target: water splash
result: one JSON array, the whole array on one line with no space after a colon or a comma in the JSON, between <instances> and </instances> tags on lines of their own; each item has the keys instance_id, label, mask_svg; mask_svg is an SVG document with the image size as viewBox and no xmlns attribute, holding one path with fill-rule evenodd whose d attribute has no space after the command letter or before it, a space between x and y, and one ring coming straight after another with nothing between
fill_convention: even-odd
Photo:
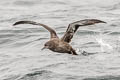
<instances>
[{"instance_id":1,"label":"water splash","mask_svg":"<svg viewBox=\"0 0 120 80\"><path fill-rule=\"evenodd\" d=\"M104 40L105 34L104 36L101 32L99 35L94 37L96 41L100 46L101 50L101 52L106 52L113 51L113 46L108 43L108 42Z\"/></svg>"}]
</instances>

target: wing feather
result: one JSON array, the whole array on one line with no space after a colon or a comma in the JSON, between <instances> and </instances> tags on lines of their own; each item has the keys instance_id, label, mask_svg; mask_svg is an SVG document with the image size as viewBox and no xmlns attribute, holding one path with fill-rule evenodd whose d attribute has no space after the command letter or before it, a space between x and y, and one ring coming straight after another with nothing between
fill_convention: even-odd
<instances>
[{"instance_id":1,"label":"wing feather","mask_svg":"<svg viewBox=\"0 0 120 80\"><path fill-rule=\"evenodd\" d=\"M61 39L61 40L69 43L73 37L73 36L80 26L95 25L93 24L100 23L106 23L106 22L96 19L85 19L83 20L77 21L70 24L69 25L64 35Z\"/></svg>"},{"instance_id":2,"label":"wing feather","mask_svg":"<svg viewBox=\"0 0 120 80\"><path fill-rule=\"evenodd\" d=\"M19 21L15 23L14 22L13 26L21 24L29 24L42 26L50 32L51 36L51 38L58 38L58 37L55 31L51 28L44 24L39 23L32 21Z\"/></svg>"}]
</instances>

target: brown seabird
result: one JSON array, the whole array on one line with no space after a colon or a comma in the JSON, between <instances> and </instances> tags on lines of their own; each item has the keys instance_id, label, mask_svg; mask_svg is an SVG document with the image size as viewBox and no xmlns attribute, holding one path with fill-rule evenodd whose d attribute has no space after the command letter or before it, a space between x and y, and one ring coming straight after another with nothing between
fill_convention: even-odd
<instances>
[{"instance_id":1,"label":"brown seabird","mask_svg":"<svg viewBox=\"0 0 120 80\"><path fill-rule=\"evenodd\" d=\"M21 24L29 24L42 26L47 29L50 33L51 37L50 40L45 43L43 49L42 47L42 51L44 49L49 49L55 52L63 53L67 53L75 55L77 55L76 51L74 50L70 44L69 44L71 40L73 37L73 36L79 27L90 25L93 25L97 23L106 23L106 22L96 19L86 19L78 21L77 21L69 24L69 25L63 37L60 39L59 38L56 33L53 29L44 24L39 23L32 21L19 21L14 24L13 25L13 26Z\"/></svg>"}]
</instances>

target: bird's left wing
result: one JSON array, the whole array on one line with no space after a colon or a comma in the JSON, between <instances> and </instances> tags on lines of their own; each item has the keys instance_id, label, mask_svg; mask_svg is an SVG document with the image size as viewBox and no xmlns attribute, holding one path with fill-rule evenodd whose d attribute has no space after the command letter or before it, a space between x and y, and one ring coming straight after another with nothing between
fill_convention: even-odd
<instances>
[{"instance_id":1,"label":"bird's left wing","mask_svg":"<svg viewBox=\"0 0 120 80\"><path fill-rule=\"evenodd\" d=\"M79 27L90 25L92 25L98 23L106 23L106 22L96 19L85 19L83 20L77 21L70 24L69 25L64 35L61 39L61 40L69 43L73 37L73 36Z\"/></svg>"}]
</instances>

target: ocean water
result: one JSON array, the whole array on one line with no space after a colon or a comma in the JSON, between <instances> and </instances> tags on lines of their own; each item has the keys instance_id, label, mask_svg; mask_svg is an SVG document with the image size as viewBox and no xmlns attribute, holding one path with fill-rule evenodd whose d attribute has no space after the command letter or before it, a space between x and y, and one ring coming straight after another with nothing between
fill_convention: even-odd
<instances>
[{"instance_id":1,"label":"ocean water","mask_svg":"<svg viewBox=\"0 0 120 80\"><path fill-rule=\"evenodd\" d=\"M0 80L120 80L120 25L120 1L118 0L62 0L1 0L0 3L0 60ZM47 25L55 29L59 37L62 37L67 28L68 24L72 23L72 22L84 19L92 19L90 18L99 19L104 21L108 24L98 24L84 27L80 27L72 40L71 44L76 50L79 55L77 56L72 55L68 54L64 54L50 51L51 50L41 50L45 42L48 41L50 36L48 31L43 28L44 27L25 24L24 25L12 26L16 21L25 20L29 20L39 22ZM81 54L83 50L89 53L86 55Z\"/></svg>"}]
</instances>

